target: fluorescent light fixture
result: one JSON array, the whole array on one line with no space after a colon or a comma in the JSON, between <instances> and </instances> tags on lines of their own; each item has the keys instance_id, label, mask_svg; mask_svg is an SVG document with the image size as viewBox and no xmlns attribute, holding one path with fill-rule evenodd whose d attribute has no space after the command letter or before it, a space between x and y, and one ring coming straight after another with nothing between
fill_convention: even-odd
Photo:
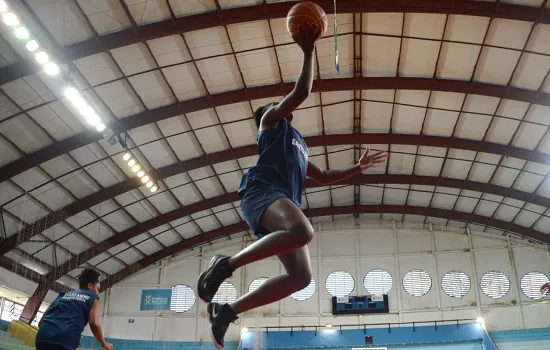
<instances>
[{"instance_id":1,"label":"fluorescent light fixture","mask_svg":"<svg viewBox=\"0 0 550 350\"><path fill-rule=\"evenodd\" d=\"M19 24L19 21L17 17L14 13L10 12L3 14L3 20L6 25L11 26L15 26Z\"/></svg>"},{"instance_id":2,"label":"fluorescent light fixture","mask_svg":"<svg viewBox=\"0 0 550 350\"><path fill-rule=\"evenodd\" d=\"M142 171L139 171L137 174L138 177L141 178L145 175L145 173L142 169Z\"/></svg>"},{"instance_id":3,"label":"fluorescent light fixture","mask_svg":"<svg viewBox=\"0 0 550 350\"><path fill-rule=\"evenodd\" d=\"M141 181L144 183L146 183L150 181L150 177L147 175L145 175L145 176L141 178Z\"/></svg>"},{"instance_id":4,"label":"fluorescent light fixture","mask_svg":"<svg viewBox=\"0 0 550 350\"><path fill-rule=\"evenodd\" d=\"M248 328L244 327L241 331L241 337L242 337L246 334L248 333Z\"/></svg>"},{"instance_id":5,"label":"fluorescent light fixture","mask_svg":"<svg viewBox=\"0 0 550 350\"><path fill-rule=\"evenodd\" d=\"M31 52L35 51L39 47L38 43L34 40L30 40L26 45L26 49Z\"/></svg>"},{"instance_id":6,"label":"fluorescent light fixture","mask_svg":"<svg viewBox=\"0 0 550 350\"><path fill-rule=\"evenodd\" d=\"M56 64L52 62L47 62L44 67L44 71L49 75L53 76L58 74L60 70L59 66Z\"/></svg>"},{"instance_id":7,"label":"fluorescent light fixture","mask_svg":"<svg viewBox=\"0 0 550 350\"><path fill-rule=\"evenodd\" d=\"M19 27L14 30L16 38L21 39L19 40L24 40L29 38L29 34L28 30L24 27Z\"/></svg>"},{"instance_id":8,"label":"fluorescent light fixture","mask_svg":"<svg viewBox=\"0 0 550 350\"><path fill-rule=\"evenodd\" d=\"M147 188L151 188L153 186L153 182L151 181L149 181L146 185Z\"/></svg>"},{"instance_id":9,"label":"fluorescent light fixture","mask_svg":"<svg viewBox=\"0 0 550 350\"><path fill-rule=\"evenodd\" d=\"M49 58L49 56L43 51L39 52L38 52L35 57L37 62L41 64L44 64L48 62Z\"/></svg>"},{"instance_id":10,"label":"fluorescent light fixture","mask_svg":"<svg viewBox=\"0 0 550 350\"><path fill-rule=\"evenodd\" d=\"M332 324L326 324L326 328L332 328Z\"/></svg>"},{"instance_id":11,"label":"fluorescent light fixture","mask_svg":"<svg viewBox=\"0 0 550 350\"><path fill-rule=\"evenodd\" d=\"M131 158L131 154L129 153L125 153L123 156L123 160L126 161L127 161Z\"/></svg>"},{"instance_id":12,"label":"fluorescent light fixture","mask_svg":"<svg viewBox=\"0 0 550 350\"><path fill-rule=\"evenodd\" d=\"M101 118L100 118L92 108L88 106L86 106L80 110L80 112L91 126L96 126L102 122Z\"/></svg>"},{"instance_id":13,"label":"fluorescent light fixture","mask_svg":"<svg viewBox=\"0 0 550 350\"><path fill-rule=\"evenodd\" d=\"M156 192L158 190L158 186L157 185L153 185L155 186L151 187L150 191L152 192Z\"/></svg>"},{"instance_id":14,"label":"fluorescent light fixture","mask_svg":"<svg viewBox=\"0 0 550 350\"><path fill-rule=\"evenodd\" d=\"M80 97L79 91L73 87L68 87L64 89L64 94L68 99L72 100L78 97Z\"/></svg>"},{"instance_id":15,"label":"fluorescent light fixture","mask_svg":"<svg viewBox=\"0 0 550 350\"><path fill-rule=\"evenodd\" d=\"M106 126L102 123L100 124L96 127L97 132L98 131L99 132L103 132L106 128Z\"/></svg>"},{"instance_id":16,"label":"fluorescent light fixture","mask_svg":"<svg viewBox=\"0 0 550 350\"><path fill-rule=\"evenodd\" d=\"M5 12L7 9L7 5L5 1L4 0L0 0L0 12Z\"/></svg>"},{"instance_id":17,"label":"fluorescent light fixture","mask_svg":"<svg viewBox=\"0 0 550 350\"><path fill-rule=\"evenodd\" d=\"M130 159L130 161L128 161L128 166L132 167L133 166L136 164L136 160L134 159Z\"/></svg>"},{"instance_id":18,"label":"fluorescent light fixture","mask_svg":"<svg viewBox=\"0 0 550 350\"><path fill-rule=\"evenodd\" d=\"M137 164L133 166L132 169L133 172L136 173L141 169L141 166L138 164Z\"/></svg>"}]
</instances>

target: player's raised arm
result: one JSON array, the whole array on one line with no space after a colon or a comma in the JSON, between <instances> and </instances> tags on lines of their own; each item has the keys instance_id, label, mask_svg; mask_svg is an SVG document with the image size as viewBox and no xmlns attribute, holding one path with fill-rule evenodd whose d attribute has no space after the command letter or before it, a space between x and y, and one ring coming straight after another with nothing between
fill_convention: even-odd
<instances>
[{"instance_id":1,"label":"player's raised arm","mask_svg":"<svg viewBox=\"0 0 550 350\"><path fill-rule=\"evenodd\" d=\"M304 28L300 28L301 33L297 42L301 48L304 55L302 67L300 74L294 88L280 103L275 105L266 112L263 117L260 126L260 130L273 128L277 123L293 113L296 108L308 98L312 88L314 74L313 67L314 69L313 54L316 40L320 37L321 33L317 26L308 26Z\"/></svg>"}]
</instances>

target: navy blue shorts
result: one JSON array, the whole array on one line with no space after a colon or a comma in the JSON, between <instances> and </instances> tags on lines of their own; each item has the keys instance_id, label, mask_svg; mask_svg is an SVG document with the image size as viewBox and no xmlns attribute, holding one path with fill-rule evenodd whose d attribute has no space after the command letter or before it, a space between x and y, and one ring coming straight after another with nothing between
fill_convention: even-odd
<instances>
[{"instance_id":1,"label":"navy blue shorts","mask_svg":"<svg viewBox=\"0 0 550 350\"><path fill-rule=\"evenodd\" d=\"M242 193L241 204L241 210L246 221L251 229L259 239L269 232L263 232L259 225L261 217L266 209L274 202L279 199L284 198L292 200L287 190L283 188L271 186L258 181L253 182L248 184L247 189Z\"/></svg>"}]
</instances>

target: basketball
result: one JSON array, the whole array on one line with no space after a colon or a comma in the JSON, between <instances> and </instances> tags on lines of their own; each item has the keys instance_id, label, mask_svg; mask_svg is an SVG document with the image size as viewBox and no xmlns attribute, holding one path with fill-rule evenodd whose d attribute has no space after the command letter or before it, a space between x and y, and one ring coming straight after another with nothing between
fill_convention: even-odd
<instances>
[{"instance_id":1,"label":"basketball","mask_svg":"<svg viewBox=\"0 0 550 350\"><path fill-rule=\"evenodd\" d=\"M300 26L305 27L307 24L312 25L317 25L321 32L321 36L325 34L328 25L327 20L327 16L324 10L318 5L309 1L304 1L297 4L291 8L287 15L287 28L294 41L298 41L300 36Z\"/></svg>"}]
</instances>

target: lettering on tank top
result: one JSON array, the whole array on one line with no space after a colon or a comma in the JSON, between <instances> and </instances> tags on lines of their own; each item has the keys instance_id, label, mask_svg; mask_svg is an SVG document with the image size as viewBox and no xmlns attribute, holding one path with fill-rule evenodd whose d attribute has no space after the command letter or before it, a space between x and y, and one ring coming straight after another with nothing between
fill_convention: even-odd
<instances>
[{"instance_id":1,"label":"lettering on tank top","mask_svg":"<svg viewBox=\"0 0 550 350\"><path fill-rule=\"evenodd\" d=\"M307 151L303 145L298 142L294 137L292 140L292 145L298 148L298 150L302 153L306 160L308 159L308 155Z\"/></svg>"},{"instance_id":2,"label":"lettering on tank top","mask_svg":"<svg viewBox=\"0 0 550 350\"><path fill-rule=\"evenodd\" d=\"M72 292L67 292L62 298L62 300L75 300L81 302L86 302L90 300L90 296L85 294L78 293Z\"/></svg>"}]
</instances>

